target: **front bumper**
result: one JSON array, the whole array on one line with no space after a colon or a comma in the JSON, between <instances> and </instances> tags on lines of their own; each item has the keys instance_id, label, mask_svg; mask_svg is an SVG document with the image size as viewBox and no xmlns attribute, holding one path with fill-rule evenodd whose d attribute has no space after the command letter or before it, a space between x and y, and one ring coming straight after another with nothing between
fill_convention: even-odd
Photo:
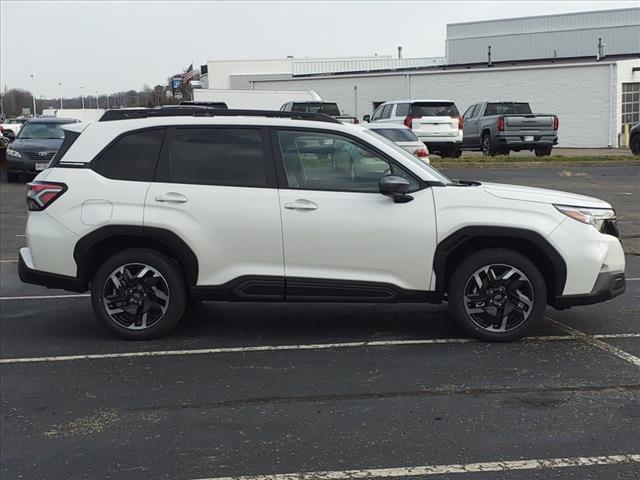
<instances>
[{"instance_id":1,"label":"front bumper","mask_svg":"<svg viewBox=\"0 0 640 480\"><path fill-rule=\"evenodd\" d=\"M558 309L566 309L574 306L589 305L602 302L616 297L624 293L626 289L626 285L624 273L619 273L603 272L598 275L594 288L589 294L560 296L555 298L551 305Z\"/></svg>"},{"instance_id":2,"label":"front bumper","mask_svg":"<svg viewBox=\"0 0 640 480\"><path fill-rule=\"evenodd\" d=\"M36 270L34 267L29 248L23 247L19 251L18 270L19 277L22 282L32 284L58 289L66 290L74 292L86 292L88 289L88 283L84 280L74 277Z\"/></svg>"}]
</instances>

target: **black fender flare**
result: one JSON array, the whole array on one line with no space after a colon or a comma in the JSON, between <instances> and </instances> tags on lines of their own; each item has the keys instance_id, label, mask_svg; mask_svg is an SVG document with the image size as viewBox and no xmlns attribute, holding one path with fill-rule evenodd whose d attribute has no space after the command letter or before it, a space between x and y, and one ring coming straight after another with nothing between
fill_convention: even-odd
<instances>
[{"instance_id":1,"label":"black fender flare","mask_svg":"<svg viewBox=\"0 0 640 480\"><path fill-rule=\"evenodd\" d=\"M534 231L520 228L493 226L466 226L454 232L438 243L434 255L433 269L436 275L436 286L435 290L438 295L443 295L448 281L446 277L447 261L451 253L460 247L467 245L475 240L496 239L509 239L524 240L533 244L548 258L552 265L555 273L554 283L555 287L555 296L561 296L566 282L567 269L565 260L546 238Z\"/></svg>"},{"instance_id":2,"label":"black fender flare","mask_svg":"<svg viewBox=\"0 0 640 480\"><path fill-rule=\"evenodd\" d=\"M80 239L76 244L73 255L77 266L77 277L86 281L90 280L91 258L95 252L94 248L106 240L121 237L135 237L143 240L153 240L160 243L176 257L184 271L188 285L195 286L197 282L199 268L197 257L188 245L175 233L162 228L127 225L108 225L95 230Z\"/></svg>"}]
</instances>

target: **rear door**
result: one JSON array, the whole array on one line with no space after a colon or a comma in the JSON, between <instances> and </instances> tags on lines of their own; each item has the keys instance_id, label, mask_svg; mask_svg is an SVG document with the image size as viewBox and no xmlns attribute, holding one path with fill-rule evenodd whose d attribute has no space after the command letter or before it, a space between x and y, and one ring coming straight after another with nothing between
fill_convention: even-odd
<instances>
[{"instance_id":1,"label":"rear door","mask_svg":"<svg viewBox=\"0 0 640 480\"><path fill-rule=\"evenodd\" d=\"M463 146L474 147L479 146L479 114L483 104L476 104L468 108L463 117Z\"/></svg>"},{"instance_id":2,"label":"rear door","mask_svg":"<svg viewBox=\"0 0 640 480\"><path fill-rule=\"evenodd\" d=\"M191 247L199 261L198 286L220 286L230 282L237 282L249 275L249 281L264 279L263 286L272 281L279 282L280 288L269 289L268 298L282 298L284 291L284 274L280 212L270 140L266 129L259 127L217 126L187 126L169 128L167 132L168 139L161 155L155 182L150 186L145 202L144 227L168 228L178 235ZM252 291L258 296L266 290L258 288Z\"/></svg>"},{"instance_id":3,"label":"rear door","mask_svg":"<svg viewBox=\"0 0 640 480\"><path fill-rule=\"evenodd\" d=\"M359 299L390 300L394 289L379 286L386 283L402 289L424 291L429 289L436 238L433 196L429 188L422 188L417 180L390 160L351 137L320 130L292 129L277 129L273 141L280 159L277 163L281 185L280 200L284 240L287 299L309 300L340 296ZM389 174L400 175L408 179L412 186L414 201L401 204L379 193L378 179Z\"/></svg>"},{"instance_id":4,"label":"rear door","mask_svg":"<svg viewBox=\"0 0 640 480\"><path fill-rule=\"evenodd\" d=\"M453 102L413 102L410 109L410 114L412 118L412 128L420 138L427 137L456 137L459 132L459 112Z\"/></svg>"}]
</instances>

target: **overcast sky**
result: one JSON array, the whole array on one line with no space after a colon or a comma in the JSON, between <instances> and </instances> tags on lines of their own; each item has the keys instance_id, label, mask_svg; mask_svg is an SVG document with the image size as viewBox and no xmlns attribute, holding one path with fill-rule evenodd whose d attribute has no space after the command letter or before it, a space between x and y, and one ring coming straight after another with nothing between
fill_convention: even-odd
<instances>
[{"instance_id":1,"label":"overcast sky","mask_svg":"<svg viewBox=\"0 0 640 480\"><path fill-rule=\"evenodd\" d=\"M344 1L227 2L149 1L110 2L106 1L24 1L0 0L0 81L3 86L33 89L38 97L79 96L83 85L85 94L106 93L162 83L170 76L187 68L192 61L196 67L209 60L282 58L286 56L305 57L355 56L378 54L396 54L396 46L403 45L404 57L443 56L447 23L592 10L638 7L639 1L462 1L458 2Z\"/></svg>"}]
</instances>

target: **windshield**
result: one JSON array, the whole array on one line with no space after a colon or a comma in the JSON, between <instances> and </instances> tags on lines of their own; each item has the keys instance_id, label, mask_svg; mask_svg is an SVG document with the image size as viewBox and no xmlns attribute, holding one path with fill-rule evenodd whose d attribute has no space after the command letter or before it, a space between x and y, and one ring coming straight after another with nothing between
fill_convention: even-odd
<instances>
[{"instance_id":1,"label":"windshield","mask_svg":"<svg viewBox=\"0 0 640 480\"><path fill-rule=\"evenodd\" d=\"M428 173L438 181L447 184L454 184L455 182L441 172L400 147L390 140L372 130L365 129L364 131L373 136L395 150L399 154L412 163Z\"/></svg>"},{"instance_id":2,"label":"windshield","mask_svg":"<svg viewBox=\"0 0 640 480\"><path fill-rule=\"evenodd\" d=\"M371 130L380 135L394 142L418 142L419 140L413 131L407 128L375 128Z\"/></svg>"},{"instance_id":3,"label":"windshield","mask_svg":"<svg viewBox=\"0 0 640 480\"><path fill-rule=\"evenodd\" d=\"M507 114L531 114L532 112L530 107L528 103L520 103L511 102L507 103L488 103L485 110L485 116Z\"/></svg>"},{"instance_id":4,"label":"windshield","mask_svg":"<svg viewBox=\"0 0 640 480\"><path fill-rule=\"evenodd\" d=\"M411 105L410 115L414 117L446 116L457 117L459 113L454 103L452 102L418 102Z\"/></svg>"},{"instance_id":5,"label":"windshield","mask_svg":"<svg viewBox=\"0 0 640 480\"><path fill-rule=\"evenodd\" d=\"M321 113L334 116L339 116L340 112L338 107L336 103L320 103L294 103L292 107L292 111L297 112L317 113Z\"/></svg>"},{"instance_id":6,"label":"windshield","mask_svg":"<svg viewBox=\"0 0 640 480\"><path fill-rule=\"evenodd\" d=\"M64 139L63 123L51 122L28 122L20 131L17 138L24 139Z\"/></svg>"}]
</instances>

